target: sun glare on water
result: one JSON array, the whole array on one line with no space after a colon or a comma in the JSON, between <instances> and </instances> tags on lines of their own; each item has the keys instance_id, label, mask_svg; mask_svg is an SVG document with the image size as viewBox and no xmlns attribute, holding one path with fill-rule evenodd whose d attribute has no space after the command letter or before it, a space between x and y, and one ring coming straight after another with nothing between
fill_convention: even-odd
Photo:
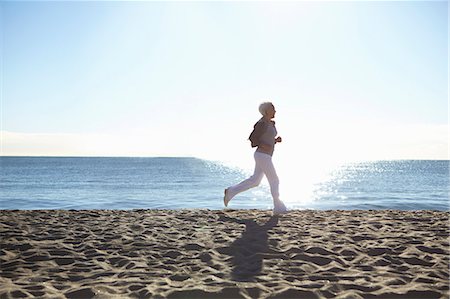
<instances>
[{"instance_id":1,"label":"sun glare on water","mask_svg":"<svg viewBox=\"0 0 450 299\"><path fill-rule=\"evenodd\" d=\"M284 159L280 157L276 165L279 178L280 178L280 197L285 202L288 207L303 208L308 208L309 205L318 199L317 189L316 185L329 179L331 171L338 165L336 164L324 161L322 162L312 160L308 161L300 159Z\"/></svg>"}]
</instances>

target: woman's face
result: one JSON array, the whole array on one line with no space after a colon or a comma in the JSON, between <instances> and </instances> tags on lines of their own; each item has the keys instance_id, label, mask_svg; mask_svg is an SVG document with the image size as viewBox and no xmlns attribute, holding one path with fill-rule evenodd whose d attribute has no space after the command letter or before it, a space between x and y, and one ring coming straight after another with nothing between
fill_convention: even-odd
<instances>
[{"instance_id":1,"label":"woman's face","mask_svg":"<svg viewBox=\"0 0 450 299\"><path fill-rule=\"evenodd\" d=\"M274 106L272 105L271 107L270 105L266 113L267 117L269 117L271 119L275 117L275 115L276 111Z\"/></svg>"}]
</instances>

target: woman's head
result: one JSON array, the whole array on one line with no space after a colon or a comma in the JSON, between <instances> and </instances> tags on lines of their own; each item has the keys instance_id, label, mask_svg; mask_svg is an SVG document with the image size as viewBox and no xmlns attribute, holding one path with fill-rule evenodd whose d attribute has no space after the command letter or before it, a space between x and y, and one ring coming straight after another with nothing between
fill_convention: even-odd
<instances>
[{"instance_id":1,"label":"woman's head","mask_svg":"<svg viewBox=\"0 0 450 299\"><path fill-rule=\"evenodd\" d=\"M263 116L268 118L271 119L275 117L275 109L274 105L270 102L262 102L259 107L259 111Z\"/></svg>"}]
</instances>

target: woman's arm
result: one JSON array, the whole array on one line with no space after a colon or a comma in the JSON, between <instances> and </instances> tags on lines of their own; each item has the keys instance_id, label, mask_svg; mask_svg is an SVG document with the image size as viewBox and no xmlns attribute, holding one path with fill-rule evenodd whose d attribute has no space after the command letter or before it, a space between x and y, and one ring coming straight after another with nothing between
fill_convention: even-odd
<instances>
[{"instance_id":1,"label":"woman's arm","mask_svg":"<svg viewBox=\"0 0 450 299\"><path fill-rule=\"evenodd\" d=\"M261 121L259 121L254 125L254 129L250 135L249 138L252 144L252 147L259 146L260 144L260 138L266 129L266 128L265 124Z\"/></svg>"}]
</instances>

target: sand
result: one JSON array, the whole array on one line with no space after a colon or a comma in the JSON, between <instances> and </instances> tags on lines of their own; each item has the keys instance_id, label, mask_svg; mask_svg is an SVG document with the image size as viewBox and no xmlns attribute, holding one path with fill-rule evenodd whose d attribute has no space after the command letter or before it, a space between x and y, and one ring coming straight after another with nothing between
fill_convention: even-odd
<instances>
[{"instance_id":1,"label":"sand","mask_svg":"<svg viewBox=\"0 0 450 299\"><path fill-rule=\"evenodd\" d=\"M67 211L57 210L34 211L0 210L1 254L0 298L36 297L67 298L383 298L449 298L449 212L425 211L292 211L286 215L275 217L270 211L254 210L144 210L122 211L98 210Z\"/></svg>"}]
</instances>

